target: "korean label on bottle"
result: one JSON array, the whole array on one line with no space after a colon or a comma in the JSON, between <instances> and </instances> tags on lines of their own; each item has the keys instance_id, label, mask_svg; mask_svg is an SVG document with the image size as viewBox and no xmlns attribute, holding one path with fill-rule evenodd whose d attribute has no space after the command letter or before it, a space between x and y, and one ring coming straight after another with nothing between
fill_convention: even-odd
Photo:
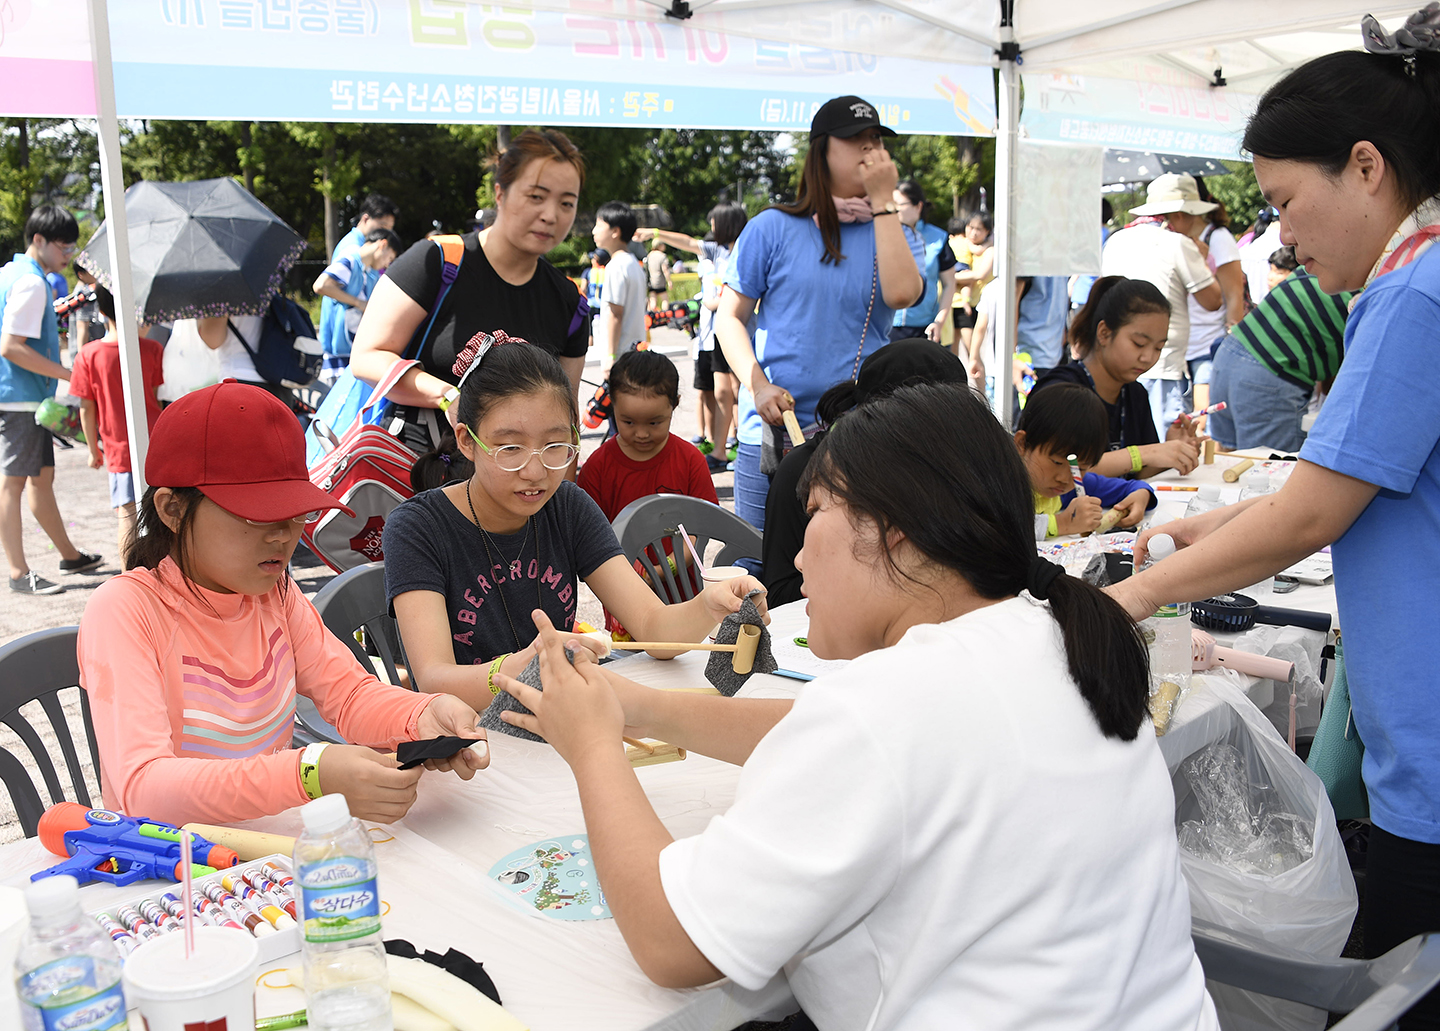
<instances>
[{"instance_id":1,"label":"korean label on bottle","mask_svg":"<svg viewBox=\"0 0 1440 1031\"><path fill-rule=\"evenodd\" d=\"M46 963L17 979L17 988L23 1001L22 1016L26 1031L124 1031L127 1027L127 1010L122 988L118 980L97 992L95 960L88 956L74 956Z\"/></svg>"},{"instance_id":2,"label":"korean label on bottle","mask_svg":"<svg viewBox=\"0 0 1440 1031\"><path fill-rule=\"evenodd\" d=\"M300 868L298 879L303 897L304 932L307 941L314 943L343 941L372 934L380 930L380 901L373 865L342 857Z\"/></svg>"}]
</instances>

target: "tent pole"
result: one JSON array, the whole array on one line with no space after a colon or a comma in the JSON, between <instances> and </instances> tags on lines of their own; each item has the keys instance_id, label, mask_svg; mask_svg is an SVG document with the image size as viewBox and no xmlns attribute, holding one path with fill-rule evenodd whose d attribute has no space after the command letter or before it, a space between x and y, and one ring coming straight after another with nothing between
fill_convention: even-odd
<instances>
[{"instance_id":1,"label":"tent pole","mask_svg":"<svg viewBox=\"0 0 1440 1031\"><path fill-rule=\"evenodd\" d=\"M144 462L148 444L148 425L136 319L125 208L125 195L106 0L88 0L99 132L98 139L102 186L108 224L109 259L121 357L122 384L127 420L133 478L137 504L145 489Z\"/></svg>"},{"instance_id":2,"label":"tent pole","mask_svg":"<svg viewBox=\"0 0 1440 1031\"><path fill-rule=\"evenodd\" d=\"M996 201L995 216L996 278L999 282L1000 295L997 299L995 328L999 366L993 370L997 415L1008 433L1014 423L1014 409L1011 384L1018 307L1015 294L1015 214L1014 193L1020 98L1013 21L1013 0L1001 0L1001 9L997 148L996 163Z\"/></svg>"}]
</instances>

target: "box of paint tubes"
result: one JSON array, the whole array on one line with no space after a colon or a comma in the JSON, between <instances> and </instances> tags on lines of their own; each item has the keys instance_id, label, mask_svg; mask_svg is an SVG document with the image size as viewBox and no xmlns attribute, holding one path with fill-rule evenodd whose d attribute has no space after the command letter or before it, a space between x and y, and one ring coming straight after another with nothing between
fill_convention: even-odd
<instances>
[{"instance_id":1,"label":"box of paint tubes","mask_svg":"<svg viewBox=\"0 0 1440 1031\"><path fill-rule=\"evenodd\" d=\"M260 962L267 963L301 949L300 929L297 922L298 904L290 856L275 854L194 879L192 886L197 925L229 926L250 932L258 941ZM91 913L124 957L146 940L168 934L183 933L183 887L179 884L151 888L145 895Z\"/></svg>"}]
</instances>

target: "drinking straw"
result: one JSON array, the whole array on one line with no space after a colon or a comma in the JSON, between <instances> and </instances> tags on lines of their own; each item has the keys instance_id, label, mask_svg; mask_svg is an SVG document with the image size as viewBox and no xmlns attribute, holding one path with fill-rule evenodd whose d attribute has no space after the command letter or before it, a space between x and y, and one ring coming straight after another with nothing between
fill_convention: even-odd
<instances>
[{"instance_id":1,"label":"drinking straw","mask_svg":"<svg viewBox=\"0 0 1440 1031\"><path fill-rule=\"evenodd\" d=\"M192 851L191 832L182 829L180 835L184 918L185 954L187 961L194 951L194 914L192 872Z\"/></svg>"},{"instance_id":2,"label":"drinking straw","mask_svg":"<svg viewBox=\"0 0 1440 1031\"><path fill-rule=\"evenodd\" d=\"M688 550L694 560L696 567L701 573L703 578L704 564L694 545L686 531L683 523L678 523L678 530L685 542Z\"/></svg>"}]
</instances>

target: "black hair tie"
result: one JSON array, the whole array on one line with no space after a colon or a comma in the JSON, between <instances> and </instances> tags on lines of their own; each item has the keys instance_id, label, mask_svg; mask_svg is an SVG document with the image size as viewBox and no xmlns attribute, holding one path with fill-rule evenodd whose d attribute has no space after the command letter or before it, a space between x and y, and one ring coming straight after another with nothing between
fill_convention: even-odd
<instances>
[{"instance_id":1,"label":"black hair tie","mask_svg":"<svg viewBox=\"0 0 1440 1031\"><path fill-rule=\"evenodd\" d=\"M1035 600L1048 600L1051 584L1058 578L1065 575L1065 567L1037 556L1032 560L1027 573L1026 588Z\"/></svg>"}]
</instances>

